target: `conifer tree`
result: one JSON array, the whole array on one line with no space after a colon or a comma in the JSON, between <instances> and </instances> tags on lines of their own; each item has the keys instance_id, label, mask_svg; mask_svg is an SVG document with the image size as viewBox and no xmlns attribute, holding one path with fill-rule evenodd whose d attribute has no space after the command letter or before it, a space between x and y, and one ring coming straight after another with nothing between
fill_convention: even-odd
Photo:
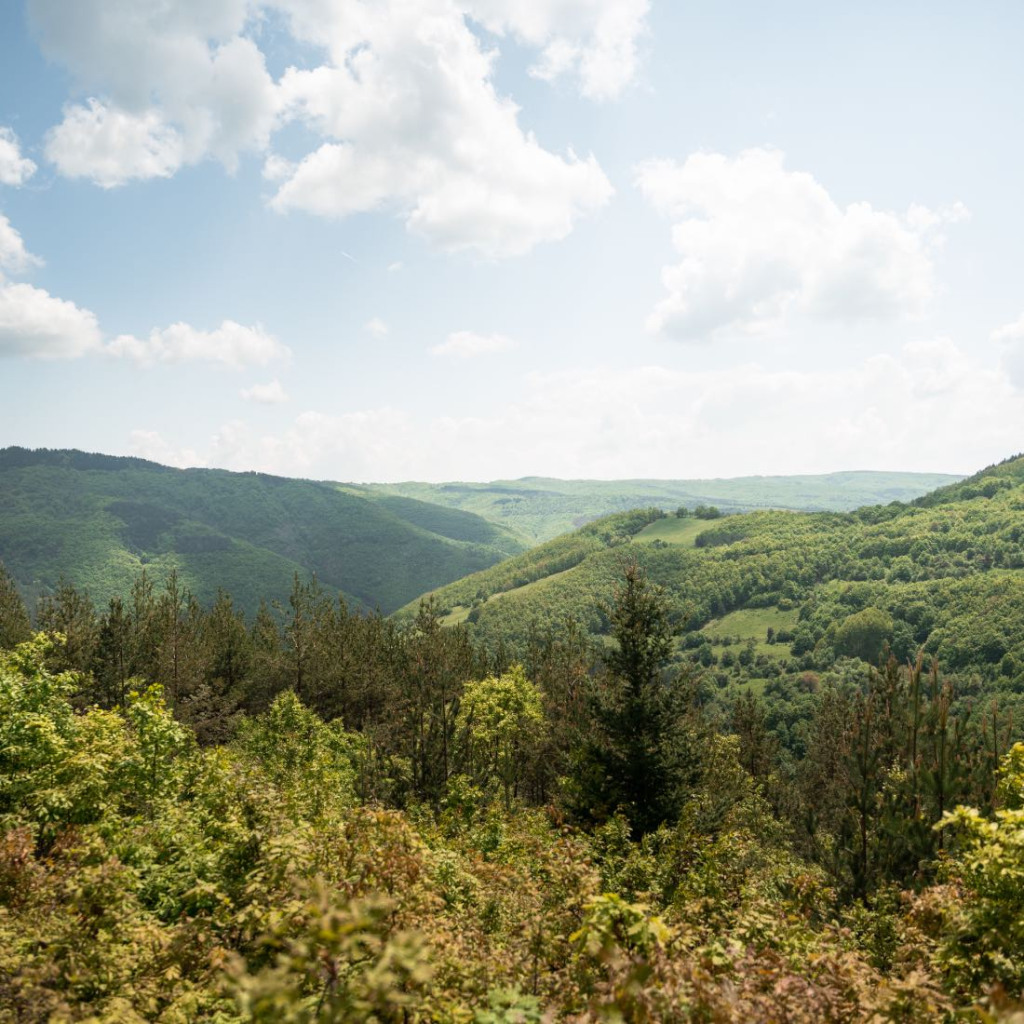
<instances>
[{"instance_id":1,"label":"conifer tree","mask_svg":"<svg viewBox=\"0 0 1024 1024\"><path fill-rule=\"evenodd\" d=\"M53 594L43 596L39 603L37 618L40 630L59 633L65 637L65 643L53 649L48 660L49 666L56 671L71 670L84 673L91 669L99 634L99 629L93 604L87 592L76 589L74 585L61 577Z\"/></svg>"},{"instance_id":2,"label":"conifer tree","mask_svg":"<svg viewBox=\"0 0 1024 1024\"><path fill-rule=\"evenodd\" d=\"M576 760L576 808L582 815L599 819L617 811L628 817L635 835L644 835L678 814L687 793L699 777L701 756L701 732L695 711L689 677L667 672L673 637L665 594L652 584L635 561L626 565L623 581L608 612L614 646L604 655L607 671L594 690L592 701L593 731L585 738Z\"/></svg>"},{"instance_id":3,"label":"conifer tree","mask_svg":"<svg viewBox=\"0 0 1024 1024\"><path fill-rule=\"evenodd\" d=\"M12 577L0 561L0 648L10 649L28 639L31 633L31 626L27 611Z\"/></svg>"}]
</instances>

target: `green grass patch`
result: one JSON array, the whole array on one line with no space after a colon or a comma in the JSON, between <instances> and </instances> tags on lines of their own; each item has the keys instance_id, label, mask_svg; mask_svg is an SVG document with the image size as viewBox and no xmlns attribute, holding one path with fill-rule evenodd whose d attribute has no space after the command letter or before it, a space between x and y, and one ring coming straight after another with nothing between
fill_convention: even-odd
<instances>
[{"instance_id":1,"label":"green grass patch","mask_svg":"<svg viewBox=\"0 0 1024 1024\"><path fill-rule=\"evenodd\" d=\"M717 620L713 620L703 627L702 632L707 635L719 656L726 647L725 638L732 638L734 650L753 639L755 656L762 654L774 659L787 658L791 652L787 643L767 643L767 632L770 627L777 633L783 630L792 631L798 622L798 609L782 610L776 607L742 609L728 614Z\"/></svg>"},{"instance_id":2,"label":"green grass patch","mask_svg":"<svg viewBox=\"0 0 1024 1024\"><path fill-rule=\"evenodd\" d=\"M709 623L701 630L711 638L728 636L739 637L743 640L750 638L762 639L766 637L768 628L772 628L777 632L781 630L792 630L796 626L799 613L797 609L783 610L776 607L767 608L750 608L737 610Z\"/></svg>"},{"instance_id":3,"label":"green grass patch","mask_svg":"<svg viewBox=\"0 0 1024 1024\"><path fill-rule=\"evenodd\" d=\"M692 518L678 519L674 515L650 524L637 534L635 538L635 542L648 544L660 541L666 544L678 545L693 547L697 535L712 524L708 520Z\"/></svg>"}]
</instances>

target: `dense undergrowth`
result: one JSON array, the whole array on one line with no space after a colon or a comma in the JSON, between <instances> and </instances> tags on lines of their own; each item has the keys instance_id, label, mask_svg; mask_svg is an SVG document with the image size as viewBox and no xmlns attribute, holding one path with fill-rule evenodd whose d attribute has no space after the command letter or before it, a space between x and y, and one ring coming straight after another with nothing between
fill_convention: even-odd
<instances>
[{"instance_id":1,"label":"dense undergrowth","mask_svg":"<svg viewBox=\"0 0 1024 1024\"><path fill-rule=\"evenodd\" d=\"M163 594L145 629L128 616L126 656L138 674L113 687L102 657L86 670L69 668L77 653L64 634L37 634L0 656L0 1020L7 1021L677 1021L922 1021L1007 1018L1024 985L1024 754L997 719L978 728L956 714L939 673L890 664L815 693L809 750L797 765L777 760L755 703L737 702L732 723L716 722L699 703L699 678L666 668L672 630L663 596L634 567L607 610L616 644L599 658L580 634L552 635L535 647L528 667L488 663L460 630L443 630L428 606L410 628L349 614L312 588L296 587L288 630L272 644L256 630L217 637L214 617L185 645ZM163 687L145 681L166 672L176 644L179 662L173 716ZM27 627L8 600L5 629ZM225 664L235 658L234 696L228 701Z\"/></svg>"}]
</instances>

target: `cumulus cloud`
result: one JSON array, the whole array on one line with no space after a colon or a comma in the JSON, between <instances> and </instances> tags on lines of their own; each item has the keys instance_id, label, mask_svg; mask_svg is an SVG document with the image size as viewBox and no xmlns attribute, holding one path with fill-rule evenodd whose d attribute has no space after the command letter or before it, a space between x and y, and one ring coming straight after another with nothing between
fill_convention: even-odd
<instances>
[{"instance_id":1,"label":"cumulus cloud","mask_svg":"<svg viewBox=\"0 0 1024 1024\"><path fill-rule=\"evenodd\" d=\"M4 278L2 272L23 273L33 267L42 265L42 260L28 251L21 235L4 215L0 212L0 283Z\"/></svg>"},{"instance_id":2,"label":"cumulus cloud","mask_svg":"<svg viewBox=\"0 0 1024 1024\"><path fill-rule=\"evenodd\" d=\"M374 317L365 324L365 330L375 337L380 338L385 337L389 332L389 328L386 322L378 317Z\"/></svg>"},{"instance_id":3,"label":"cumulus cloud","mask_svg":"<svg viewBox=\"0 0 1024 1024\"><path fill-rule=\"evenodd\" d=\"M446 340L430 349L431 353L436 356L467 358L506 351L516 347L512 338L499 334L481 334L471 331L459 331L449 334Z\"/></svg>"},{"instance_id":4,"label":"cumulus cloud","mask_svg":"<svg viewBox=\"0 0 1024 1024\"><path fill-rule=\"evenodd\" d=\"M250 365L266 365L274 360L290 358L290 350L258 324L250 328L228 319L212 331L201 330L181 321L164 328L154 328L144 340L128 333L106 341L94 313L31 285L7 282L2 271L20 273L43 262L28 251L21 236L4 216L0 213L0 357L24 356L48 359L70 359L92 354L129 359L144 365L193 361L218 363L238 368Z\"/></svg>"},{"instance_id":5,"label":"cumulus cloud","mask_svg":"<svg viewBox=\"0 0 1024 1024\"><path fill-rule=\"evenodd\" d=\"M534 72L546 78L574 75L587 95L615 94L635 73L635 41L643 28L647 0L531 0L505 5L483 0L218 0L172 4L154 0L29 0L29 12L46 55L70 69L87 101L68 104L62 122L47 136L46 155L63 174L114 187L136 179L168 177L182 167L212 156L232 169L247 149L265 154L264 176L277 184L272 207L334 217L380 209L396 212L413 231L444 250L472 250L490 258L515 255L568 234L576 222L607 204L613 189L594 158L547 150L519 124L519 108L493 88L494 50L486 50L471 25L478 23L542 50ZM282 15L296 42L324 55L323 64L289 69L275 83L255 39L267 12ZM311 151L295 161L269 149L273 131L296 120L320 138Z\"/></svg>"},{"instance_id":6,"label":"cumulus cloud","mask_svg":"<svg viewBox=\"0 0 1024 1024\"><path fill-rule=\"evenodd\" d=\"M43 289L22 283L0 283L0 356L24 356L47 359L73 359L88 355L124 358L142 365L189 362L213 362L236 368L252 365L266 365L273 360L289 358L289 350L259 326L247 327L226 319L216 330L204 331L182 322L155 329L144 340L128 334L106 341L94 313L71 302L53 296ZM253 388L251 397L258 401L281 401L274 390L281 391L276 381L270 385Z\"/></svg>"},{"instance_id":7,"label":"cumulus cloud","mask_svg":"<svg viewBox=\"0 0 1024 1024\"><path fill-rule=\"evenodd\" d=\"M938 226L965 218L967 212L961 203L937 212L915 204L905 215L877 210L865 201L839 206L810 173L786 170L781 151L751 148L733 159L717 153L696 153L681 164L670 160L650 160L638 166L635 180L647 200L672 223L672 243L682 259L661 272L667 295L648 319L649 329L685 340L707 339L722 331L757 331L776 324L792 313L841 323L922 315L934 289L934 251L941 242Z\"/></svg>"},{"instance_id":8,"label":"cumulus cloud","mask_svg":"<svg viewBox=\"0 0 1024 1024\"><path fill-rule=\"evenodd\" d=\"M243 399L260 404L281 404L290 400L279 380L275 379L265 384L257 384L247 389L241 390L240 394Z\"/></svg>"},{"instance_id":9,"label":"cumulus cloud","mask_svg":"<svg viewBox=\"0 0 1024 1024\"><path fill-rule=\"evenodd\" d=\"M1024 313L1018 319L995 330L992 335L992 340L998 343L1008 343L1012 344L1017 342L1024 341Z\"/></svg>"},{"instance_id":10,"label":"cumulus cloud","mask_svg":"<svg viewBox=\"0 0 1024 1024\"><path fill-rule=\"evenodd\" d=\"M36 172L36 164L30 159L21 156L20 142L11 128L0 126L0 184L18 187L22 185Z\"/></svg>"},{"instance_id":11,"label":"cumulus cloud","mask_svg":"<svg viewBox=\"0 0 1024 1024\"><path fill-rule=\"evenodd\" d=\"M472 16L492 32L512 34L521 42L540 51L539 59L530 69L531 74L547 81L565 76L576 80L583 95L592 99L603 100L615 97L635 78L638 62L638 41L645 31L649 0L467 0L464 6Z\"/></svg>"},{"instance_id":12,"label":"cumulus cloud","mask_svg":"<svg viewBox=\"0 0 1024 1024\"><path fill-rule=\"evenodd\" d=\"M102 347L102 336L95 315L71 302L54 297L44 290L24 283L0 284L0 356L26 356L47 359L62 359L75 358L96 352Z\"/></svg>"},{"instance_id":13,"label":"cumulus cloud","mask_svg":"<svg viewBox=\"0 0 1024 1024\"><path fill-rule=\"evenodd\" d=\"M516 105L498 96L491 80L494 54L485 51L452 0L394 0L376 5L334 4L335 19L292 19L295 33L327 49L332 62L313 69L289 69L280 83L286 111L328 140L291 169L271 203L278 211L300 209L334 218L381 208L397 210L410 229L444 250L474 250L490 258L522 254L539 243L564 238L578 219L604 206L613 189L594 158L550 153L519 126Z\"/></svg>"},{"instance_id":14,"label":"cumulus cloud","mask_svg":"<svg viewBox=\"0 0 1024 1024\"><path fill-rule=\"evenodd\" d=\"M86 105L75 105L65 108L63 121L48 134L45 151L48 160L55 164L63 175L70 178L87 178L104 188L120 186L132 180L172 176L184 162L184 142L179 132L164 122L159 111L151 109L135 114L111 107L91 98Z\"/></svg>"},{"instance_id":15,"label":"cumulus cloud","mask_svg":"<svg viewBox=\"0 0 1024 1024\"><path fill-rule=\"evenodd\" d=\"M103 340L94 313L54 296L45 290L28 284L7 281L3 272L23 273L33 267L42 265L42 260L29 252L20 234L4 215L0 213L0 357L25 356L47 359L75 358L98 350Z\"/></svg>"},{"instance_id":16,"label":"cumulus cloud","mask_svg":"<svg viewBox=\"0 0 1024 1024\"><path fill-rule=\"evenodd\" d=\"M183 165L211 156L233 170L242 151L264 149L276 123L278 96L261 51L243 32L254 9L247 0L217 0L169 4L159 0L78 0L70 5L60 0L29 0L28 13L45 54L70 70L80 89L94 99L66 107L63 122L52 131L47 144L46 155L67 176L87 177L108 188L136 178L167 177Z\"/></svg>"},{"instance_id":17,"label":"cumulus cloud","mask_svg":"<svg viewBox=\"0 0 1024 1024\"><path fill-rule=\"evenodd\" d=\"M119 335L105 346L106 355L124 357L144 365L193 361L218 363L237 368L252 365L264 366L276 359L288 358L290 351L260 326L248 327L226 319L219 328L211 331L201 330L181 321L164 328L154 328L146 339L141 339L132 335Z\"/></svg>"},{"instance_id":18,"label":"cumulus cloud","mask_svg":"<svg viewBox=\"0 0 1024 1024\"><path fill-rule=\"evenodd\" d=\"M1018 425L1024 420L1024 397L998 367L986 367L946 339L933 339L839 370L782 371L751 364L714 371L684 371L656 366L552 373L533 377L522 392L482 416L418 416L389 407L333 413L306 410L282 434L264 435L237 420L224 426L203 456L210 465L343 480L487 479L537 474L571 478L682 478L863 469L969 471L1020 448Z\"/></svg>"}]
</instances>

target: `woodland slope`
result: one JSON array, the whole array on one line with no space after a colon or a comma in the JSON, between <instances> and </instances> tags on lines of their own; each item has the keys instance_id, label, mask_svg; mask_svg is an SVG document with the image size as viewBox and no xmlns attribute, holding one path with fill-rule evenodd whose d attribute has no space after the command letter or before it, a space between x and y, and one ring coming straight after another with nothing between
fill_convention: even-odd
<instances>
[{"instance_id":1,"label":"woodland slope","mask_svg":"<svg viewBox=\"0 0 1024 1024\"><path fill-rule=\"evenodd\" d=\"M285 599L294 576L315 573L326 587L343 592L355 605L389 612L426 590L486 567L524 547L511 533L470 513L425 504L415 500L345 492L331 484L257 474L201 469L178 470L138 459L62 451L0 450L0 558L29 601L54 588L61 576L88 590L98 603L126 592L142 567L158 582L174 570L201 601L211 600L219 589L229 590L238 605L252 613L262 599Z\"/></svg>"}]
</instances>

